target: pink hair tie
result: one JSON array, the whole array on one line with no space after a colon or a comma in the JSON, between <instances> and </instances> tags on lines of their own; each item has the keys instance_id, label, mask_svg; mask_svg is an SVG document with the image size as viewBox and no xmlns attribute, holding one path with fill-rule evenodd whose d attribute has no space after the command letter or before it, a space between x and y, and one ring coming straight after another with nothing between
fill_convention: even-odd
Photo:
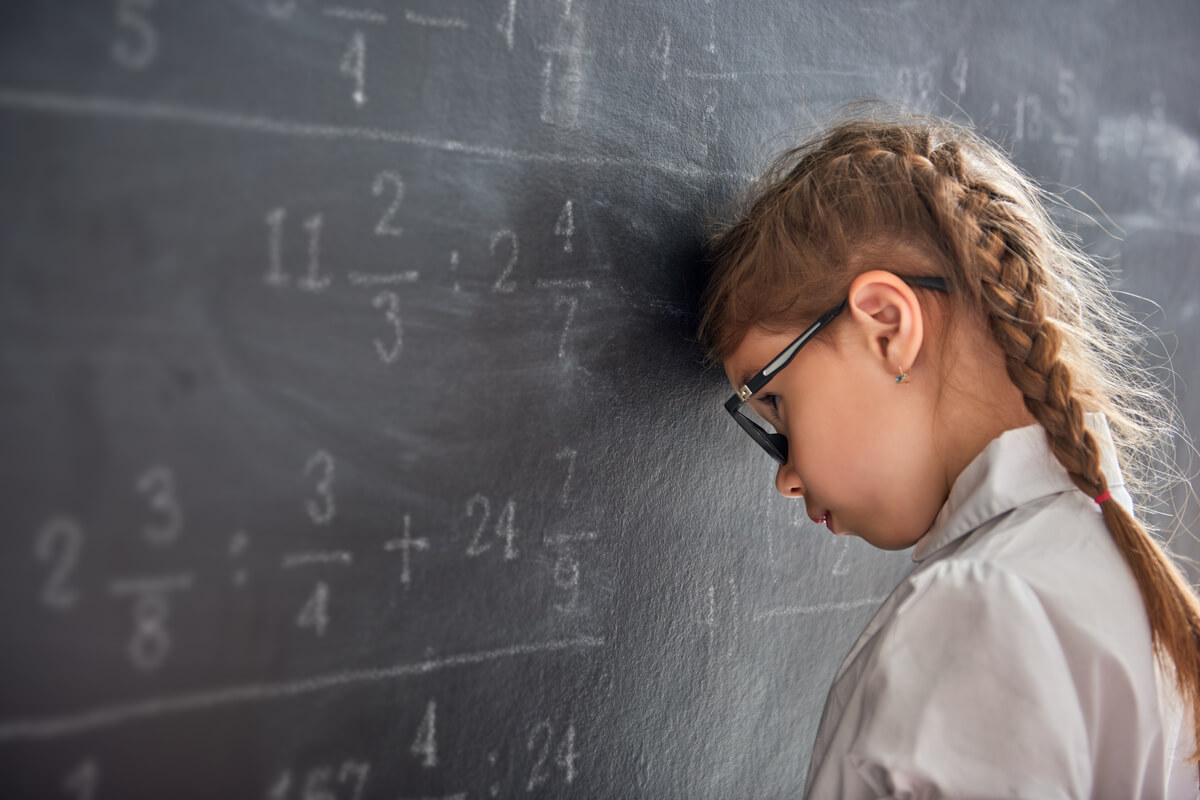
<instances>
[{"instance_id":1,"label":"pink hair tie","mask_svg":"<svg viewBox=\"0 0 1200 800\"><path fill-rule=\"evenodd\" d=\"M1095 497L1094 499L1097 504L1101 504L1107 500L1111 499L1111 493L1108 489L1101 494Z\"/></svg>"}]
</instances>

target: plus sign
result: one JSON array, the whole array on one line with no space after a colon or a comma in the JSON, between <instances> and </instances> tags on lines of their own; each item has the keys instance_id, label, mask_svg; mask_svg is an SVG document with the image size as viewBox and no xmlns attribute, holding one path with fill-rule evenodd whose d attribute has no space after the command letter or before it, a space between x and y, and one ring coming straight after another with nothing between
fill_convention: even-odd
<instances>
[{"instance_id":1,"label":"plus sign","mask_svg":"<svg viewBox=\"0 0 1200 800\"><path fill-rule=\"evenodd\" d=\"M414 548L418 550L426 550L429 546L428 540L424 537L416 539L412 538L411 531L411 521L409 513L403 516L403 536L389 541L384 544L385 551L402 550L402 563L401 582L407 590L411 582L410 551Z\"/></svg>"}]
</instances>

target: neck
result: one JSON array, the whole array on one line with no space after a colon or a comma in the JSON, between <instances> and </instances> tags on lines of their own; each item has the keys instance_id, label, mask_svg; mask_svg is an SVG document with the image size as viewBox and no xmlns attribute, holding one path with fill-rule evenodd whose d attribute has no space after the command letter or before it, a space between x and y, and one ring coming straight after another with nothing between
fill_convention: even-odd
<instances>
[{"instance_id":1,"label":"neck","mask_svg":"<svg viewBox=\"0 0 1200 800\"><path fill-rule=\"evenodd\" d=\"M974 358L952 358L946 379L946 400L939 412L936 427L940 448L945 455L945 490L947 495L956 478L986 446L1005 431L1036 424L1036 420L1025 406L1022 392L1012 383L1007 373L1003 353L993 339L989 338L968 344L976 344Z\"/></svg>"}]
</instances>

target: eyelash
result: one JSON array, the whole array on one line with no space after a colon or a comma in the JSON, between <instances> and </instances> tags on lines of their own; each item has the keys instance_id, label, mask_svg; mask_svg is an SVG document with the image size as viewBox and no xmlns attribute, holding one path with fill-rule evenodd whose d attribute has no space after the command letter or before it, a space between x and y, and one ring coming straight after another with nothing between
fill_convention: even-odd
<instances>
[{"instance_id":1,"label":"eyelash","mask_svg":"<svg viewBox=\"0 0 1200 800\"><path fill-rule=\"evenodd\" d=\"M776 417L778 416L778 396L773 394L764 394L761 399L763 403L767 406Z\"/></svg>"}]
</instances>

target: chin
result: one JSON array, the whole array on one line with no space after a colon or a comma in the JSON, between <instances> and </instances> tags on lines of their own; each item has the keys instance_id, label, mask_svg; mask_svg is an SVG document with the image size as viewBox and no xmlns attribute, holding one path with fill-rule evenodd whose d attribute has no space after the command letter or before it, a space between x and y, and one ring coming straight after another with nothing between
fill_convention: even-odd
<instances>
[{"instance_id":1,"label":"chin","mask_svg":"<svg viewBox=\"0 0 1200 800\"><path fill-rule=\"evenodd\" d=\"M881 550L890 551L903 549L904 546L898 543L894 540L894 536L874 534L870 532L863 532L846 529L848 530L836 532L836 535L845 537L854 536L860 538L873 547Z\"/></svg>"},{"instance_id":2,"label":"chin","mask_svg":"<svg viewBox=\"0 0 1200 800\"><path fill-rule=\"evenodd\" d=\"M863 537L868 543L877 548L886 551L900 551L908 549L914 546L920 537L910 538L897 538L894 533L890 536L884 537L878 539Z\"/></svg>"}]
</instances>

